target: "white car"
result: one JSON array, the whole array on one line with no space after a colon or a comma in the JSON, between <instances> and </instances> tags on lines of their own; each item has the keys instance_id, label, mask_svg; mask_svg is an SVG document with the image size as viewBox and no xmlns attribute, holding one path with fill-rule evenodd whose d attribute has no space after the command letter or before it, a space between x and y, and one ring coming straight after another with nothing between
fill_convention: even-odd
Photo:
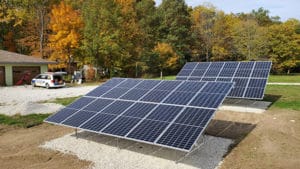
<instances>
[{"instance_id":1,"label":"white car","mask_svg":"<svg viewBox=\"0 0 300 169\"><path fill-rule=\"evenodd\" d=\"M64 81L62 73L43 73L45 74L40 74L36 76L36 77L32 79L31 83L35 88L35 86L46 87L47 89L52 88L65 87L65 81Z\"/></svg>"}]
</instances>

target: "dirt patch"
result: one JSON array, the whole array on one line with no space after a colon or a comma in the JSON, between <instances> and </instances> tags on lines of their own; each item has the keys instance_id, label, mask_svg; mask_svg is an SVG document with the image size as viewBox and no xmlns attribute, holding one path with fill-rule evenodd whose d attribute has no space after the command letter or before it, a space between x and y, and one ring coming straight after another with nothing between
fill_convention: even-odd
<instances>
[{"instance_id":1,"label":"dirt patch","mask_svg":"<svg viewBox=\"0 0 300 169\"><path fill-rule=\"evenodd\" d=\"M245 169L262 168L277 168L292 169L297 168L300 164L300 122L300 118L299 111L293 111L272 109L263 114L250 114L231 112L218 112L215 118L216 121L227 121L227 129L220 134L222 137L234 139L237 141L225 158L221 168L224 169L231 168L236 169L241 168ZM214 128L214 123L211 124L207 132L213 135L216 134L214 129L218 130L218 128ZM236 127L233 123L238 124ZM226 129L226 125L222 127Z\"/></svg>"},{"instance_id":2,"label":"dirt patch","mask_svg":"<svg viewBox=\"0 0 300 169\"><path fill-rule=\"evenodd\" d=\"M1 168L8 169L24 168L37 169L44 168L42 169L73 168L89 168L90 162L79 160L75 156L67 155L54 151L50 151L37 147L41 144L48 140L63 136L68 133L74 131L69 129L51 125L43 124L38 126L26 129L22 128L18 128L9 126L0 125L0 160Z\"/></svg>"}]
</instances>

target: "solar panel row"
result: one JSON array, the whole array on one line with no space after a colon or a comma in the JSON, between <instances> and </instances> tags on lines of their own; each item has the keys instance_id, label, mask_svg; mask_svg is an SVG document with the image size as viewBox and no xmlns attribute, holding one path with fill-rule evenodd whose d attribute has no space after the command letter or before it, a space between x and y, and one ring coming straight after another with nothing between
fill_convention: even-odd
<instances>
[{"instance_id":1,"label":"solar panel row","mask_svg":"<svg viewBox=\"0 0 300 169\"><path fill-rule=\"evenodd\" d=\"M233 83L215 82L172 81L148 80L135 79L113 78L107 82L71 104L45 120L47 122L77 128L102 134L112 135L118 137L159 145L186 151L190 150L197 139L213 116L217 108L222 102L231 89Z\"/></svg>"},{"instance_id":2,"label":"solar panel row","mask_svg":"<svg viewBox=\"0 0 300 169\"><path fill-rule=\"evenodd\" d=\"M186 63L182 69L178 74L176 78L178 80L204 81L215 81L232 82L236 82L234 87L229 94L228 97L238 98L261 99L263 98L265 88L272 63L268 61L262 62L248 61L250 62L192 62Z\"/></svg>"}]
</instances>

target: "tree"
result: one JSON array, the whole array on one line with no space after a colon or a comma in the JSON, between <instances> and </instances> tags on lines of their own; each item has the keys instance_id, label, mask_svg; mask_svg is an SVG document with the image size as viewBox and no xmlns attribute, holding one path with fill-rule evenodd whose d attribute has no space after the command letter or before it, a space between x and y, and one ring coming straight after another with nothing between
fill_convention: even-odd
<instances>
[{"instance_id":1,"label":"tree","mask_svg":"<svg viewBox=\"0 0 300 169\"><path fill-rule=\"evenodd\" d=\"M163 70L166 69L176 69L177 63L179 59L179 57L176 52L172 49L172 46L166 43L159 43L155 46L154 50L158 55L157 61L157 65L160 71L160 75L161 79L163 75Z\"/></svg>"},{"instance_id":2,"label":"tree","mask_svg":"<svg viewBox=\"0 0 300 169\"><path fill-rule=\"evenodd\" d=\"M50 57L50 59L55 61L59 60L60 64L58 64L56 68L61 68L69 66L70 63L72 59L73 55L75 51L79 46L80 36L79 30L81 29L82 25L82 21L80 17L79 12L73 10L72 7L66 4L62 1L59 5L54 5L51 11L49 27L52 32L49 38L49 45L53 51Z\"/></svg>"},{"instance_id":3,"label":"tree","mask_svg":"<svg viewBox=\"0 0 300 169\"><path fill-rule=\"evenodd\" d=\"M184 62L185 60L189 60L190 54L191 34L191 22L190 17L189 10L184 0L163 0L159 7L158 8L158 15L160 19L160 26L158 30L159 34L159 41L162 42L170 44L176 52L177 53L179 54L180 58L180 62Z\"/></svg>"},{"instance_id":4,"label":"tree","mask_svg":"<svg viewBox=\"0 0 300 169\"><path fill-rule=\"evenodd\" d=\"M259 26L268 26L275 23L279 23L280 18L278 16L272 17L269 16L270 11L265 9L261 7L257 10L251 10L253 11L249 14L254 17L254 18L257 22Z\"/></svg>"},{"instance_id":5,"label":"tree","mask_svg":"<svg viewBox=\"0 0 300 169\"><path fill-rule=\"evenodd\" d=\"M270 26L269 31L267 35L268 41L267 40L268 50L268 55L273 62L273 67L274 71L281 72L285 71L289 75L290 71L300 63L300 35L296 33L297 26L300 22L297 20L289 20L282 24L274 25Z\"/></svg>"},{"instance_id":6,"label":"tree","mask_svg":"<svg viewBox=\"0 0 300 169\"><path fill-rule=\"evenodd\" d=\"M20 0L16 0L15 2L7 1L1 1L0 4L0 25L1 29L0 30L0 48L15 52L17 51L18 45L17 41L19 37L21 27L22 28L23 23L26 18L26 11L22 6L23 2Z\"/></svg>"},{"instance_id":7,"label":"tree","mask_svg":"<svg viewBox=\"0 0 300 169\"><path fill-rule=\"evenodd\" d=\"M214 37L213 35L212 42L213 44L211 54L212 55L211 60L217 61L228 60L235 60L235 50L233 40L233 26L236 21L237 23L237 19L232 15L227 15L223 12L221 11L217 11L214 24L213 31L212 30Z\"/></svg>"},{"instance_id":8,"label":"tree","mask_svg":"<svg viewBox=\"0 0 300 169\"><path fill-rule=\"evenodd\" d=\"M265 39L266 30L264 27L260 27L257 22L253 19L249 19L243 20L239 20L239 21L235 23L233 30L233 40L235 48L238 54L239 56L240 54L239 60L256 60L257 58L265 56L266 52L266 37Z\"/></svg>"},{"instance_id":9,"label":"tree","mask_svg":"<svg viewBox=\"0 0 300 169\"><path fill-rule=\"evenodd\" d=\"M195 56L200 58L197 59L199 61L203 60L200 57L201 55L205 55L205 59L206 61L210 61L213 45L213 29L216 17L216 8L213 6L209 4L205 5L207 6L199 6L194 8L191 14L192 23L193 23L192 29L195 42L194 46L193 47L193 52Z\"/></svg>"}]
</instances>

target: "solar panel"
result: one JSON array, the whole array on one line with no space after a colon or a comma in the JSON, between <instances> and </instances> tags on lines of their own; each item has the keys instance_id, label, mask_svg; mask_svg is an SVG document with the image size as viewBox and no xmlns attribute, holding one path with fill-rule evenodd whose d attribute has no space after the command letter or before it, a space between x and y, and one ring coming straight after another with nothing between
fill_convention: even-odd
<instances>
[{"instance_id":1,"label":"solar panel","mask_svg":"<svg viewBox=\"0 0 300 169\"><path fill-rule=\"evenodd\" d=\"M212 118L217 108L222 102L233 86L233 82L209 82L181 81L175 80L171 81L153 80L114 78L70 104L70 105L49 117L44 121L54 124L62 125L97 133L161 146L189 152L206 127ZM263 82L258 81L254 81L250 84L263 84Z\"/></svg>"},{"instance_id":2,"label":"solar panel","mask_svg":"<svg viewBox=\"0 0 300 169\"><path fill-rule=\"evenodd\" d=\"M230 92L227 97L236 98L259 99L263 99L266 84L272 64L272 62L268 61L249 61L247 62L189 62L185 64L176 77L177 80L202 81L210 81L231 82L235 82L234 88Z\"/></svg>"}]
</instances>

